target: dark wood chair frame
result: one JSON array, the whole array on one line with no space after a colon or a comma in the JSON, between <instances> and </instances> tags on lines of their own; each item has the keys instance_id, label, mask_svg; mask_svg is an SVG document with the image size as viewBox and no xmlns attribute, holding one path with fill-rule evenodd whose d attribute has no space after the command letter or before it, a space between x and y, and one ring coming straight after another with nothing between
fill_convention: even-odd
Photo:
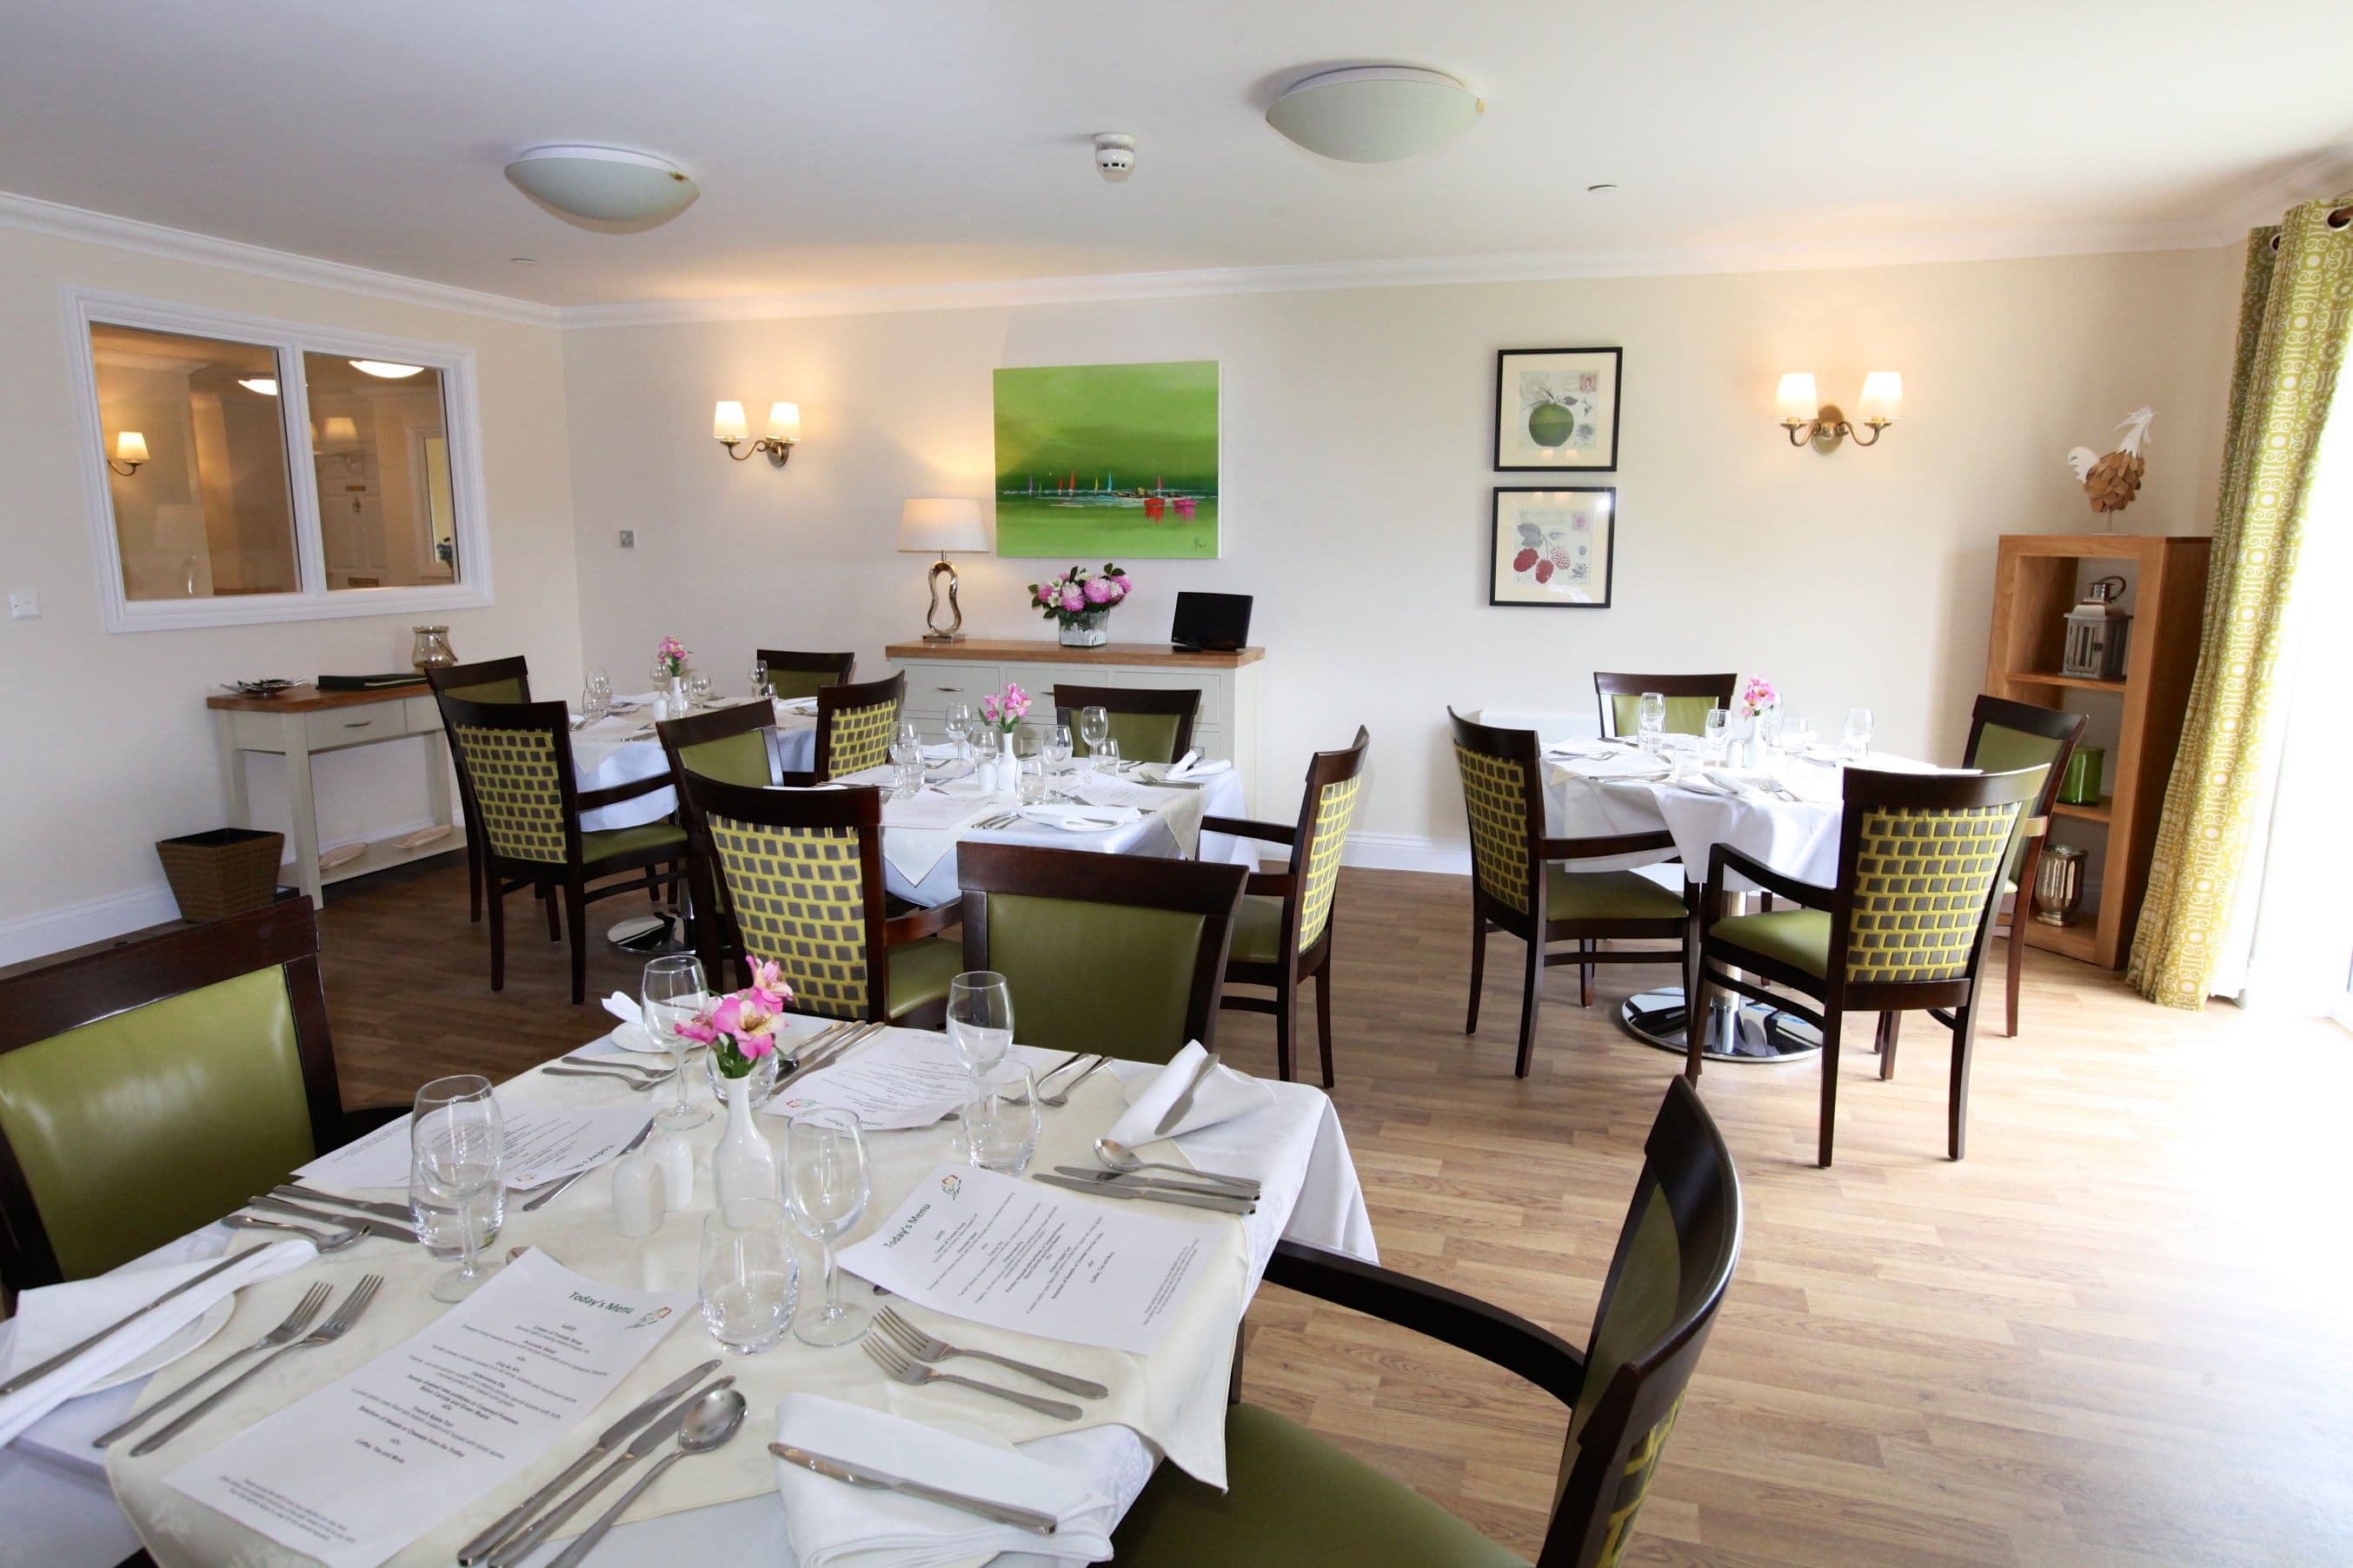
<instances>
[{"instance_id":1,"label":"dark wood chair frame","mask_svg":"<svg viewBox=\"0 0 2353 1568\"><path fill-rule=\"evenodd\" d=\"M683 848L657 848L610 858L590 873L583 858L581 814L670 788L670 779L661 774L586 793L578 791L570 742L570 718L564 702L480 703L438 693L470 825L481 820L473 781L456 736L458 726L544 731L554 742L567 857L563 863L514 859L498 855L484 834L482 858L490 918L491 991L502 991L505 978L504 895L527 887L546 904L549 941L563 940L556 900L561 897L565 921L570 927L571 1000L575 1006L585 1002L587 934L585 917L586 904L643 886L652 898L665 875L676 885L683 874ZM631 873L631 880L589 885L588 877L608 878Z\"/></svg>"},{"instance_id":2,"label":"dark wood chair frame","mask_svg":"<svg viewBox=\"0 0 2353 1568\"><path fill-rule=\"evenodd\" d=\"M889 950L892 946L941 933L962 918L960 900L932 908L904 906L895 914L885 890L881 815L883 792L872 786L846 786L838 789L790 791L734 784L681 770L682 795L690 799L708 844L708 819L714 815L770 827L802 829L848 828L857 833L860 849L861 898L866 910L867 1021L888 1021ZM733 989L720 979L727 961L746 952L732 916L724 918L725 934L716 958L703 961L714 989ZM899 1021L918 1027L936 1027L944 1018L944 1001L912 1011ZM723 883L723 873L713 853L709 870L714 884Z\"/></svg>"},{"instance_id":3,"label":"dark wood chair frame","mask_svg":"<svg viewBox=\"0 0 2353 1568\"><path fill-rule=\"evenodd\" d=\"M1070 727L1077 745L1084 746L1078 731L1078 711L1085 707L1099 706L1113 713L1174 716L1176 721L1170 762L1181 759L1190 746L1199 710L1200 693L1197 689L1116 688L1058 684L1051 689L1050 700L1057 711L1057 722Z\"/></svg>"},{"instance_id":4,"label":"dark wood chair frame","mask_svg":"<svg viewBox=\"0 0 2353 1568\"><path fill-rule=\"evenodd\" d=\"M522 655L490 660L427 668L424 672L430 691L437 696L446 690L473 687L509 679L516 679L521 701L531 700L527 659ZM470 923L480 923L483 914L481 843L480 826L468 811L460 810L465 818Z\"/></svg>"},{"instance_id":5,"label":"dark wood chair frame","mask_svg":"<svg viewBox=\"0 0 2353 1568\"><path fill-rule=\"evenodd\" d=\"M1601 734L1609 738L1618 735L1611 697L1657 692L1667 697L1713 697L1717 705L1729 709L1739 685L1736 672L1688 675L1650 674L1596 671L1594 677Z\"/></svg>"},{"instance_id":6,"label":"dark wood chair frame","mask_svg":"<svg viewBox=\"0 0 2353 1568\"><path fill-rule=\"evenodd\" d=\"M773 673L778 669L830 676L828 686L849 683L855 666L855 652L826 652L760 648L754 655Z\"/></svg>"},{"instance_id":7,"label":"dark wood chair frame","mask_svg":"<svg viewBox=\"0 0 2353 1568\"><path fill-rule=\"evenodd\" d=\"M306 897L290 894L257 910L73 958L0 980L0 1054L36 1044L77 1027L270 967L283 968L314 1148L323 1153L407 1110L406 1106L345 1110L343 1106L319 965L315 912ZM59 1267L23 1172L4 1134L0 1132L0 1279L11 1292L59 1281Z\"/></svg>"},{"instance_id":8,"label":"dark wood chair frame","mask_svg":"<svg viewBox=\"0 0 2353 1568\"><path fill-rule=\"evenodd\" d=\"M1995 940L2005 942L2005 1036L2014 1037L2018 1031L2026 923L2030 917L2032 891L2057 792L2088 723L2088 715L2025 704L1981 694L1976 700L1964 754L1973 767L1982 731L1990 725L2034 734L2059 743L2056 758L2021 831L2024 840L2015 874L2018 889L2005 921L1997 910ZM1894 1015L1889 1015L1888 1035L1893 1035Z\"/></svg>"},{"instance_id":9,"label":"dark wood chair frame","mask_svg":"<svg viewBox=\"0 0 2353 1568\"><path fill-rule=\"evenodd\" d=\"M1476 1033L1481 1003L1487 934L1500 929L1528 944L1514 1076L1529 1076L1544 968L1563 965L1578 966L1580 1005L1590 1006L1595 966L1604 963L1674 963L1683 971L1688 987L1698 906L1686 882L1684 914L1672 921L1551 919L1547 913L1547 865L1663 850L1662 864L1672 860L1675 840L1664 828L1643 833L1581 837L1547 837L1539 744L1535 731L1495 728L1464 719L1449 708L1454 740L1472 752L1518 766L1526 781L1524 838L1531 908L1524 914L1491 898L1472 878L1472 963L1465 1035ZM1601 949L1599 942L1616 940L1672 940L1672 949ZM1576 951L1552 952L1551 943L1577 942Z\"/></svg>"},{"instance_id":10,"label":"dark wood chair frame","mask_svg":"<svg viewBox=\"0 0 2353 1568\"><path fill-rule=\"evenodd\" d=\"M735 939L704 819L685 783L690 771L681 756L684 749L774 727L774 710L755 701L656 722L655 729L677 791L679 822L688 837L687 883L696 937L695 950L713 984L730 990L720 979L730 959L741 954L740 942Z\"/></svg>"},{"instance_id":11,"label":"dark wood chair frame","mask_svg":"<svg viewBox=\"0 0 2353 1568\"><path fill-rule=\"evenodd\" d=\"M1645 1160L1594 1317L1598 1323L1618 1289L1637 1220L1658 1193L1669 1205L1690 1285L1682 1292L1672 1321L1655 1340L1623 1363L1601 1393L1583 1427L1534 1568L1595 1568L1610 1550L1610 1523L1636 1446L1670 1415L1691 1379L1736 1265L1743 1230L1739 1181L1727 1147L1696 1092L1678 1079L1671 1083L1645 1143ZM1264 1277L1266 1281L1409 1330L1510 1371L1572 1408L1585 1390L1587 1356L1558 1335L1516 1313L1410 1276L1289 1240L1278 1243ZM1229 1403L1240 1403L1241 1349L1238 1345Z\"/></svg>"},{"instance_id":12,"label":"dark wood chair frame","mask_svg":"<svg viewBox=\"0 0 2353 1568\"><path fill-rule=\"evenodd\" d=\"M1278 958L1270 963L1229 959L1225 983L1273 988L1272 997L1224 994L1222 1008L1272 1015L1275 1019L1279 1075L1287 1081L1293 1077L1293 1038L1299 986L1310 977L1314 981L1317 1032L1324 1087L1335 1085L1330 984L1330 957L1337 897L1318 941L1303 952L1299 944L1304 872L1314 847L1321 798L1325 789L1361 775L1369 742L1368 731L1360 726L1350 747L1315 754L1311 758L1299 820L1290 826L1238 818L1205 816L1200 830L1290 846L1289 867L1280 873L1251 872L1245 885L1245 893L1276 897L1285 901L1278 936Z\"/></svg>"},{"instance_id":13,"label":"dark wood chair frame","mask_svg":"<svg viewBox=\"0 0 2353 1568\"><path fill-rule=\"evenodd\" d=\"M1205 922L1187 1004L1186 1034L1211 1051L1232 930L1250 872L1238 865L966 840L959 848L958 872L963 893L963 948L966 971L990 970L988 904L991 895L1022 896L1199 915Z\"/></svg>"},{"instance_id":14,"label":"dark wood chair frame","mask_svg":"<svg viewBox=\"0 0 2353 1568\"><path fill-rule=\"evenodd\" d=\"M779 782L791 784L811 784L829 782L832 776L831 743L834 715L841 710L869 708L888 700L903 716L906 677L902 671L881 680L856 683L838 683L819 689L817 700L817 734L812 772L808 775L786 774Z\"/></svg>"},{"instance_id":15,"label":"dark wood chair frame","mask_svg":"<svg viewBox=\"0 0 2353 1568\"><path fill-rule=\"evenodd\" d=\"M1828 1168L1832 1156L1842 1016L1849 1012L1927 1011L1952 1032L1952 1051L1948 1103L1948 1158L1964 1156L1968 1092L1977 1021L1978 987L1990 940L1993 910L2000 897L2000 877L1991 879L1977 936L1962 976L1926 982L1851 983L1845 979L1855 877L1863 819L1873 808L1955 810L2016 803L2030 808L2034 796L2030 770L1991 774L1915 774L1850 769L1844 774L1837 886L1826 888L1787 876L1727 843L1712 847L1702 908L1725 908L1724 881L1728 869L1803 908L1829 912L1831 935L1824 976L1819 978L1794 965L1701 934L1689 997L1685 1078L1695 1080L1700 1074L1710 998L1707 987L1721 987L1787 1010L1816 1026L1823 1037L1818 1165ZM1893 1078L1896 1041L1892 1029L1879 1030L1880 1078ZM1816 1004L1810 1007L1767 987L1794 991Z\"/></svg>"}]
</instances>

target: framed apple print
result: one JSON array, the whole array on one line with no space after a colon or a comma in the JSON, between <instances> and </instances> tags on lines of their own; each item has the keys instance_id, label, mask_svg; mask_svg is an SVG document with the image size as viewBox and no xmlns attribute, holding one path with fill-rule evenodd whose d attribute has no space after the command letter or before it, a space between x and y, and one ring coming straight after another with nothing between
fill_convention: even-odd
<instances>
[{"instance_id":1,"label":"framed apple print","mask_svg":"<svg viewBox=\"0 0 2353 1568\"><path fill-rule=\"evenodd\" d=\"M1609 607L1614 550L1615 487L1500 488L1494 489L1492 528L1490 605L1564 607Z\"/></svg>"},{"instance_id":2,"label":"framed apple print","mask_svg":"<svg viewBox=\"0 0 2353 1568\"><path fill-rule=\"evenodd\" d=\"M1498 353L1494 468L1499 471L1562 470L1614 470L1618 465L1618 432L1622 351L1617 348L1504 350Z\"/></svg>"}]
</instances>

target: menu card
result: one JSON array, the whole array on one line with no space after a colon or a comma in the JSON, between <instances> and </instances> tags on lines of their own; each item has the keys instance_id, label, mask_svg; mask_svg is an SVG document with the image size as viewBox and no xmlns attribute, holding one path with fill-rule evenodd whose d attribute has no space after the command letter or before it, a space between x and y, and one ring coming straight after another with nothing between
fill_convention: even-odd
<instances>
[{"instance_id":1,"label":"menu card","mask_svg":"<svg viewBox=\"0 0 2353 1568\"><path fill-rule=\"evenodd\" d=\"M280 1543L338 1568L373 1568L536 1459L615 1390L693 1307L693 1295L612 1289L569 1270L533 1249L423 1331L343 1377L254 1425L167 1478L167 1485Z\"/></svg>"},{"instance_id":2,"label":"menu card","mask_svg":"<svg viewBox=\"0 0 2353 1568\"><path fill-rule=\"evenodd\" d=\"M503 1115L503 1182L510 1188L530 1187L613 1160L645 1124L649 1114L638 1106L511 1110ZM406 1188L410 1181L411 1119L405 1115L301 1167L294 1174L322 1187Z\"/></svg>"},{"instance_id":3,"label":"menu card","mask_svg":"<svg viewBox=\"0 0 2353 1568\"><path fill-rule=\"evenodd\" d=\"M763 1107L767 1114L788 1117L807 1109L824 1107L854 1110L868 1131L928 1128L962 1105L969 1092L970 1077L944 1036L932 1032L892 1028L855 1048L854 1055L795 1079Z\"/></svg>"},{"instance_id":4,"label":"menu card","mask_svg":"<svg viewBox=\"0 0 2353 1568\"><path fill-rule=\"evenodd\" d=\"M897 1296L979 1324L1146 1355L1156 1347L1198 1280L1209 1248L1221 1239L1212 1227L1135 1212L1132 1205L1028 1183L976 1168L943 1164L932 1172L873 1235L838 1254L840 1266Z\"/></svg>"}]
</instances>

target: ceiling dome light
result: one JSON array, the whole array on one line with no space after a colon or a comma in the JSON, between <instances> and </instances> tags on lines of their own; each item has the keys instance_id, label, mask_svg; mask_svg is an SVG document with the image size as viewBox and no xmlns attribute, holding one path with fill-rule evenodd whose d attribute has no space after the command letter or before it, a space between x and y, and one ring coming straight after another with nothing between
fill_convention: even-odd
<instances>
[{"instance_id":1,"label":"ceiling dome light","mask_svg":"<svg viewBox=\"0 0 2353 1568\"><path fill-rule=\"evenodd\" d=\"M275 377L256 376L238 379L237 384L258 395L274 397L279 395L279 384Z\"/></svg>"},{"instance_id":2,"label":"ceiling dome light","mask_svg":"<svg viewBox=\"0 0 2353 1568\"><path fill-rule=\"evenodd\" d=\"M700 195L697 184L673 164L647 153L587 144L549 144L528 149L505 166L506 178L538 204L575 225L606 232L634 232L657 226L678 215Z\"/></svg>"},{"instance_id":3,"label":"ceiling dome light","mask_svg":"<svg viewBox=\"0 0 2353 1568\"><path fill-rule=\"evenodd\" d=\"M1430 152L1466 130L1483 112L1484 103L1455 78L1438 71L1403 66L1385 65L1329 70L1304 78L1285 90L1267 110L1267 122L1286 137L1321 156L1353 163L1388 163Z\"/></svg>"},{"instance_id":4,"label":"ceiling dome light","mask_svg":"<svg viewBox=\"0 0 2353 1568\"><path fill-rule=\"evenodd\" d=\"M353 359L346 362L353 368L374 377L395 380L403 379L420 374L425 367L389 362L362 359Z\"/></svg>"}]
</instances>

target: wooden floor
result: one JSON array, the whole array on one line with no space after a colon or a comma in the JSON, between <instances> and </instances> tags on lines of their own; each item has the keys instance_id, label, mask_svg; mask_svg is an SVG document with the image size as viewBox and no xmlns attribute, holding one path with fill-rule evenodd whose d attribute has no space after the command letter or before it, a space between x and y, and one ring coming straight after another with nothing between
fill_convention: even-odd
<instances>
[{"instance_id":1,"label":"wooden floor","mask_svg":"<svg viewBox=\"0 0 2353 1568\"><path fill-rule=\"evenodd\" d=\"M1882 1084L1867 1050L1846 1062L1836 1169L1811 1164L1819 1066L1710 1066L1701 1086L1741 1165L1748 1229L1740 1268L1642 1516L1629 1562L1721 1565L2353 1563L2353 1310L2347 1306L2353 1171L2343 1155L2353 1042L2332 1026L2150 1007L2102 971L2031 953L2022 1037L1980 1040L1968 1161L1945 1161L1942 1032L1913 1024L1899 1079ZM1348 870L1337 925L1338 1102L1387 1263L1507 1305L1582 1342L1656 1102L1677 1062L1620 1034L1604 1005L1577 1009L1573 971L1551 972L1533 1077L1511 1078L1520 947L1496 936L1481 1035L1463 1037L1468 884L1457 878ZM1525 1552L1533 1552L1549 1500L1564 1416L1525 1385L1412 1337L1269 1289L1253 1310L1247 1396L1301 1418ZM602 1015L566 1005L563 950L528 934L514 944L506 992L489 993L483 930L465 923L462 874L440 865L340 887L324 917L328 995L348 1103L403 1100L421 1079L452 1069L509 1073L593 1037ZM1271 1021L1226 1014L1220 1048L1246 1070L1272 1071ZM591 991L630 987L637 965L600 948ZM597 930L638 906L623 898L591 910ZM1633 988L1604 971L1604 1003Z\"/></svg>"}]
</instances>

